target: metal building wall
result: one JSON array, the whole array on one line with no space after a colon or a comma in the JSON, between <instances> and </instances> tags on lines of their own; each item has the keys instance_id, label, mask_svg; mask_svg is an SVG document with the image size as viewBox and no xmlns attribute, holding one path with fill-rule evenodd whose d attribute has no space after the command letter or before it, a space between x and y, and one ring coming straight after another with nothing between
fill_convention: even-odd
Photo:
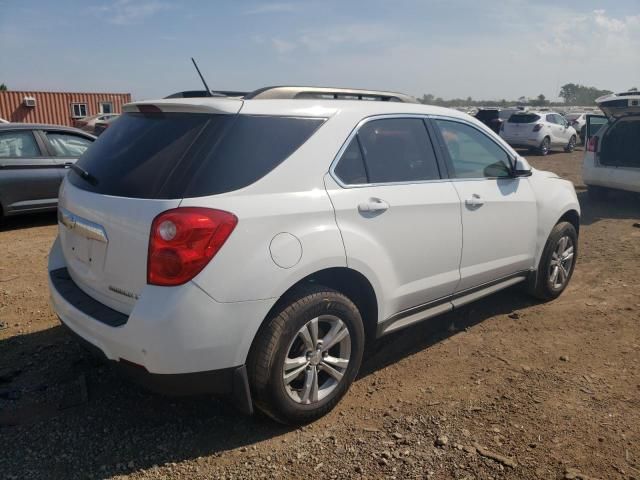
<instances>
[{"instance_id":1,"label":"metal building wall","mask_svg":"<svg viewBox=\"0 0 640 480\"><path fill-rule=\"evenodd\" d=\"M87 107L87 116L99 114L99 103L104 102L112 102L114 113L120 113L122 105L131 101L131 93L87 93L53 92L5 91L0 91L0 117L12 122L39 123L74 126L71 103L85 103ZM23 101L26 96L36 98L36 107L26 107Z\"/></svg>"}]
</instances>

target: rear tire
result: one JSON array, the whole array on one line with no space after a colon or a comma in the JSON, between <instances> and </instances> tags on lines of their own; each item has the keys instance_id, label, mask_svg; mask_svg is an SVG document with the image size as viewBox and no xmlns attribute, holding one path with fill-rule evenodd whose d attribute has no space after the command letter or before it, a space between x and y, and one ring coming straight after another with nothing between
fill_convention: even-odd
<instances>
[{"instance_id":1,"label":"rear tire","mask_svg":"<svg viewBox=\"0 0 640 480\"><path fill-rule=\"evenodd\" d=\"M344 395L357 375L361 363L365 340L364 328L359 311L351 300L339 292L323 286L315 285L295 291L281 308L277 309L258 331L247 362L250 385L255 406L278 422L286 424L304 424L316 420L331 411ZM330 345L337 337L342 339Z\"/></svg>"},{"instance_id":2,"label":"rear tire","mask_svg":"<svg viewBox=\"0 0 640 480\"><path fill-rule=\"evenodd\" d=\"M572 276L577 258L578 248L578 236L575 228L571 223L563 221L557 224L552 230L545 245L538 268L534 284L530 286L529 293L538 298L545 301L557 298L567 286Z\"/></svg>"},{"instance_id":3,"label":"rear tire","mask_svg":"<svg viewBox=\"0 0 640 480\"><path fill-rule=\"evenodd\" d=\"M538 148L538 154L542 156L545 156L549 154L551 144L550 143L550 139L549 137L545 137Z\"/></svg>"},{"instance_id":4,"label":"rear tire","mask_svg":"<svg viewBox=\"0 0 640 480\"><path fill-rule=\"evenodd\" d=\"M571 153L575 150L576 142L576 136L574 135L572 135L570 139L568 144L565 147L565 152L570 153Z\"/></svg>"}]
</instances>

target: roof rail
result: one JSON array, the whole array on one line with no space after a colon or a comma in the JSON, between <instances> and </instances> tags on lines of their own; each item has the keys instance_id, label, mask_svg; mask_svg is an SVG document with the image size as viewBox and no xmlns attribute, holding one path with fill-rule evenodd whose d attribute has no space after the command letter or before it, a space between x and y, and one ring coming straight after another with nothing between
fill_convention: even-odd
<instances>
[{"instance_id":1,"label":"roof rail","mask_svg":"<svg viewBox=\"0 0 640 480\"><path fill-rule=\"evenodd\" d=\"M394 92L354 89L326 87L292 86L271 86L256 90L245 95L244 99L329 99L348 100L383 101L409 103L419 103L417 99L408 95Z\"/></svg>"}]
</instances>

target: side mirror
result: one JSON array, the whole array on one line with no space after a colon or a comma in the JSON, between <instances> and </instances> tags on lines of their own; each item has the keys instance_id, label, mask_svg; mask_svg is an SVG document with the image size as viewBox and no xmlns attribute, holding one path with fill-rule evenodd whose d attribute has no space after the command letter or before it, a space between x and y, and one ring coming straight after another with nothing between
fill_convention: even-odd
<instances>
[{"instance_id":1,"label":"side mirror","mask_svg":"<svg viewBox=\"0 0 640 480\"><path fill-rule=\"evenodd\" d=\"M530 177L532 174L532 170L528 169L521 169L523 170L518 169L516 170L514 170L514 177L518 177L516 178L523 177Z\"/></svg>"},{"instance_id":2,"label":"side mirror","mask_svg":"<svg viewBox=\"0 0 640 480\"><path fill-rule=\"evenodd\" d=\"M530 166L523 157L517 156L513 162L514 167L513 168L512 175L515 177L528 177L532 175L532 171Z\"/></svg>"}]
</instances>

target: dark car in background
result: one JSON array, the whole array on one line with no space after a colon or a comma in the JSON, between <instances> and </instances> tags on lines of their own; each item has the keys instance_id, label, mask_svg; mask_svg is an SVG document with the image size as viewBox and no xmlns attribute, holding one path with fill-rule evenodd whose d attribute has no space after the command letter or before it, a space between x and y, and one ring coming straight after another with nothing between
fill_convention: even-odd
<instances>
[{"instance_id":1,"label":"dark car in background","mask_svg":"<svg viewBox=\"0 0 640 480\"><path fill-rule=\"evenodd\" d=\"M490 128L495 132L499 134L502 124L508 120L511 116L514 113L522 111L522 109L516 108L480 108L474 117L479 120Z\"/></svg>"},{"instance_id":2,"label":"dark car in background","mask_svg":"<svg viewBox=\"0 0 640 480\"><path fill-rule=\"evenodd\" d=\"M96 137L77 129L68 127L36 124L10 123L0 125L0 220L5 216L43 211L56 209L59 186L67 171L93 142Z\"/></svg>"}]
</instances>

